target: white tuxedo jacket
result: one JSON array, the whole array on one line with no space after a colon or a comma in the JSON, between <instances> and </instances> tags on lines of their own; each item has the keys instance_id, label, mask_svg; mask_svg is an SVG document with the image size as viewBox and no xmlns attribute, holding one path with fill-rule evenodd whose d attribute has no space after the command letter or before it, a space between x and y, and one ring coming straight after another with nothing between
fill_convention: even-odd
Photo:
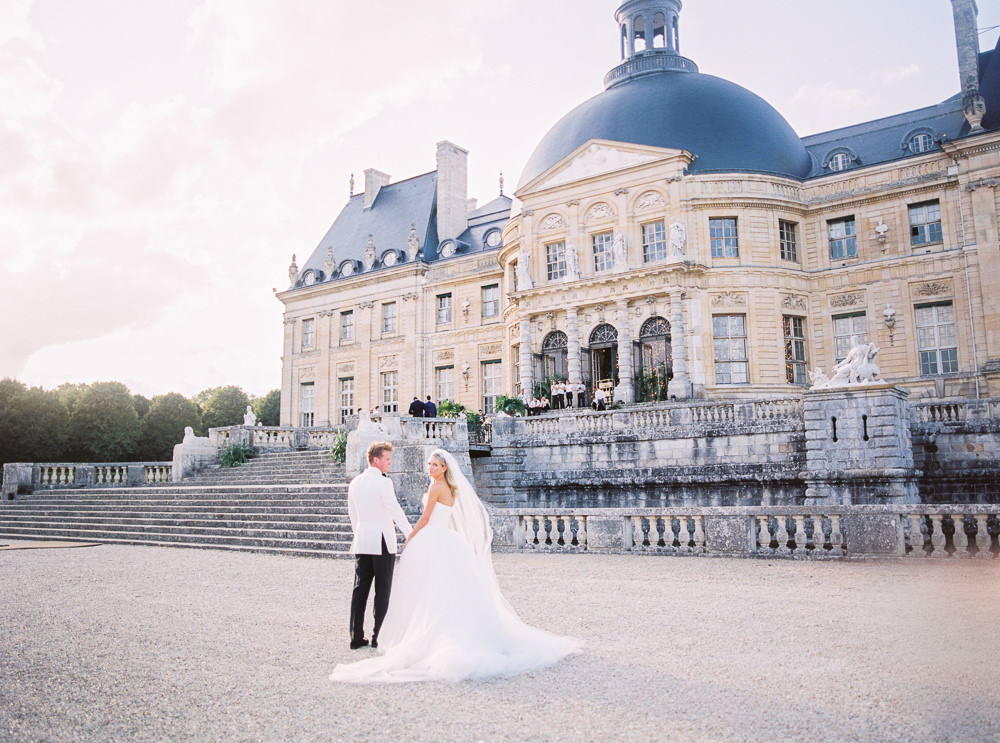
<instances>
[{"instance_id":1,"label":"white tuxedo jacket","mask_svg":"<svg viewBox=\"0 0 1000 743\"><path fill-rule=\"evenodd\" d=\"M350 550L351 554L382 554L381 542L383 537L390 554L397 554L396 524L405 537L410 535L412 528L397 500L392 481L373 466L369 466L366 470L354 478L349 485L348 498L348 509L354 535Z\"/></svg>"}]
</instances>

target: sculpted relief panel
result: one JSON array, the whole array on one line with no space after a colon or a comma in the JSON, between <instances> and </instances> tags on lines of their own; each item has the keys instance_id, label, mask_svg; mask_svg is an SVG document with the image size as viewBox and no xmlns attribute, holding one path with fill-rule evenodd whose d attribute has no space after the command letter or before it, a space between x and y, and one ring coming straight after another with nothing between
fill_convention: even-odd
<instances>
[{"instance_id":1,"label":"sculpted relief panel","mask_svg":"<svg viewBox=\"0 0 1000 743\"><path fill-rule=\"evenodd\" d=\"M926 297L932 297L952 294L952 287L950 281L933 281L915 285L912 290L913 296Z\"/></svg>"},{"instance_id":2,"label":"sculpted relief panel","mask_svg":"<svg viewBox=\"0 0 1000 743\"><path fill-rule=\"evenodd\" d=\"M830 306L834 308L839 308L863 306L866 304L864 292L856 292L856 293L837 295L830 298Z\"/></svg>"},{"instance_id":3,"label":"sculpted relief panel","mask_svg":"<svg viewBox=\"0 0 1000 743\"><path fill-rule=\"evenodd\" d=\"M599 202L588 209L585 216L584 221L587 222L603 219L613 218L615 213L611 206L603 202Z\"/></svg>"}]
</instances>

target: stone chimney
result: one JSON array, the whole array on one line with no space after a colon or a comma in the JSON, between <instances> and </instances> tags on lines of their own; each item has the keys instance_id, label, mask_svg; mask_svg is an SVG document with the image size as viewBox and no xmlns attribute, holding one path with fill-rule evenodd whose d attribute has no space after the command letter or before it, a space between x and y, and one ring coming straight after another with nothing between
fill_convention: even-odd
<instances>
[{"instance_id":1,"label":"stone chimney","mask_svg":"<svg viewBox=\"0 0 1000 743\"><path fill-rule=\"evenodd\" d=\"M977 24L978 10L975 0L952 0L963 108L965 116L971 127L972 132L983 132L981 122L986 113L984 97L980 94L978 61L980 50Z\"/></svg>"},{"instance_id":2,"label":"stone chimney","mask_svg":"<svg viewBox=\"0 0 1000 743\"><path fill-rule=\"evenodd\" d=\"M367 209L371 208L381 188L390 183L390 175L374 169L367 169L364 171L365 179L364 208Z\"/></svg>"},{"instance_id":3,"label":"stone chimney","mask_svg":"<svg viewBox=\"0 0 1000 743\"><path fill-rule=\"evenodd\" d=\"M467 179L468 163L468 151L448 141L437 143L437 227L439 240L457 239L467 228L468 184Z\"/></svg>"}]
</instances>

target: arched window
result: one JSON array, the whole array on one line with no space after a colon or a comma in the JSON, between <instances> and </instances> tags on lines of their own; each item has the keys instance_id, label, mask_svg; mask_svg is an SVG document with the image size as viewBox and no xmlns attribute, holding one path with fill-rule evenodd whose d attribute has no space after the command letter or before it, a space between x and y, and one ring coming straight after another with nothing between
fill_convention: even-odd
<instances>
[{"instance_id":1,"label":"arched window","mask_svg":"<svg viewBox=\"0 0 1000 743\"><path fill-rule=\"evenodd\" d=\"M908 143L908 148L911 153L921 153L926 152L932 149L934 145L933 137L929 134L925 133L918 133L911 137Z\"/></svg>"},{"instance_id":2,"label":"arched window","mask_svg":"<svg viewBox=\"0 0 1000 743\"><path fill-rule=\"evenodd\" d=\"M633 48L636 53L642 52L651 47L647 42L647 32L645 20L643 16L637 16L634 22L634 44Z\"/></svg>"},{"instance_id":3,"label":"arched window","mask_svg":"<svg viewBox=\"0 0 1000 743\"><path fill-rule=\"evenodd\" d=\"M663 317L655 316L646 320L640 330L638 346L639 356L637 360L636 389L638 399L642 401L663 400L668 398L667 385L672 376L671 332L669 322Z\"/></svg>"},{"instance_id":4,"label":"arched window","mask_svg":"<svg viewBox=\"0 0 1000 743\"><path fill-rule=\"evenodd\" d=\"M844 152L837 152L829 159L829 169L832 171L837 172L845 170L850 166L851 161L849 155Z\"/></svg>"},{"instance_id":5,"label":"arched window","mask_svg":"<svg viewBox=\"0 0 1000 743\"><path fill-rule=\"evenodd\" d=\"M543 376L554 379L566 379L568 374L567 358L568 354L568 337L563 331L552 331L543 339L542 348L543 366Z\"/></svg>"},{"instance_id":6,"label":"arched window","mask_svg":"<svg viewBox=\"0 0 1000 743\"><path fill-rule=\"evenodd\" d=\"M612 325L606 324L601 324L594 329L590 335L589 344L591 347L600 346L606 346L610 344L617 344L618 340L618 332Z\"/></svg>"},{"instance_id":7,"label":"arched window","mask_svg":"<svg viewBox=\"0 0 1000 743\"><path fill-rule=\"evenodd\" d=\"M568 347L568 339L566 334L561 331L553 331L544 338L542 346L544 350L552 350Z\"/></svg>"},{"instance_id":8,"label":"arched window","mask_svg":"<svg viewBox=\"0 0 1000 743\"><path fill-rule=\"evenodd\" d=\"M653 35L651 47L655 49L658 48L663 48L667 46L666 42L665 17L662 12L655 13L653 24Z\"/></svg>"}]
</instances>

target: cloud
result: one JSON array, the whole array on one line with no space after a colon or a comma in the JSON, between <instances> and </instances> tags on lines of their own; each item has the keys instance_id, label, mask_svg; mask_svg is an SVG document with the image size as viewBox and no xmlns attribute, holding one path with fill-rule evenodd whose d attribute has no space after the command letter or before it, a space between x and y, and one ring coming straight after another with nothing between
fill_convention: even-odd
<instances>
[{"instance_id":1,"label":"cloud","mask_svg":"<svg viewBox=\"0 0 1000 743\"><path fill-rule=\"evenodd\" d=\"M886 86L893 85L899 82L910 79L920 74L921 70L919 65L914 62L908 65L875 71L872 77Z\"/></svg>"}]
</instances>

